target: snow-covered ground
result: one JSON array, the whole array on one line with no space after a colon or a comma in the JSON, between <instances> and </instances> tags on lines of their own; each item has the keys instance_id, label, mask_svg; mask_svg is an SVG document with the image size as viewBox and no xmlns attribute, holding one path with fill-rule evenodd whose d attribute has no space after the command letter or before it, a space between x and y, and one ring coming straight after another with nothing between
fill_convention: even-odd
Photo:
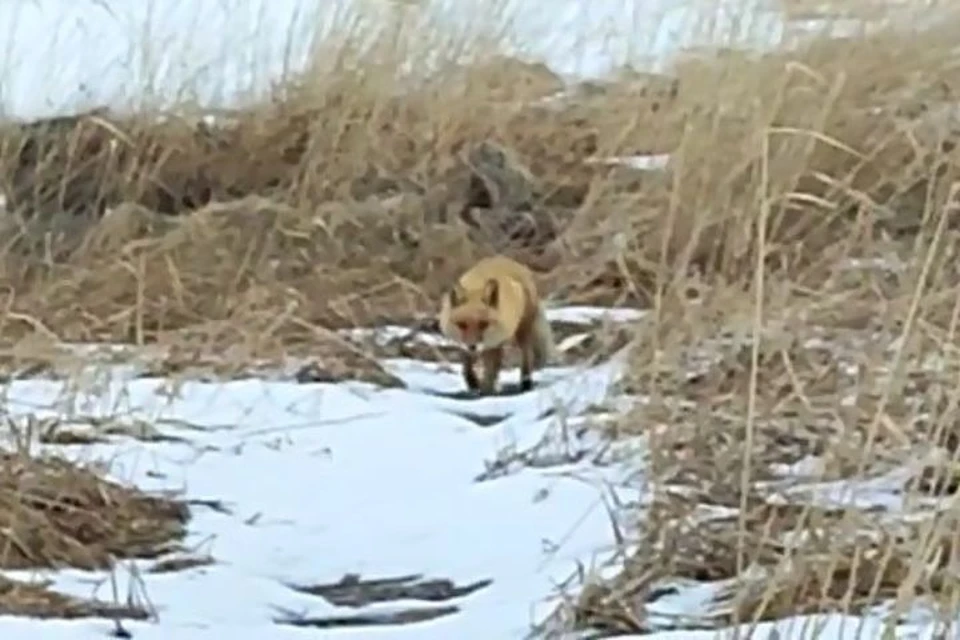
<instances>
[{"instance_id":1,"label":"snow-covered ground","mask_svg":"<svg viewBox=\"0 0 960 640\"><path fill-rule=\"evenodd\" d=\"M6 409L13 419L58 417L76 430L100 418L150 424L169 439L143 441L122 435L99 445L39 446L80 461L109 461L111 478L151 491L172 490L194 503L186 546L213 558L213 563L169 573L150 573L154 561L125 562L114 576L121 599L130 593L157 615L155 621L123 623L134 638L297 638L310 637L510 640L530 637L532 627L549 619L563 599L576 595L581 567L610 575L618 530L630 536L648 493L643 439L603 442L596 427L634 399L613 397L609 390L621 371L625 351L594 367L553 366L540 374L537 388L524 394L468 399L457 397L463 386L456 366L413 360L387 360L385 366L407 384L403 390L356 382L302 384L263 379L220 382L178 381L139 377L135 365L93 371L79 380L20 379L2 388ZM666 580L662 596L647 605L647 623L660 631L641 637L653 640L732 638L733 631L669 630L677 616L708 619L722 609L734 584ZM882 605L871 616L801 616L755 626L750 637L767 640L834 640L877 638L890 609ZM351 575L364 579L449 580L449 599L408 598L356 606L297 591L296 586L332 585ZM793 497L823 504L854 501L862 505L903 506L904 470L841 490L841 483L808 485L810 495ZM105 635L114 628L110 620L43 621L0 616L0 637L74 640ZM50 580L57 591L113 602L115 585L106 573L70 571L4 571L9 578ZM588 325L602 317L615 322L637 321L639 311L569 307L550 310L551 320ZM916 612L894 630L894 638L937 639L935 626ZM283 620L368 620L378 624L316 628L279 624ZM402 624L387 617L446 609L433 619ZM781 470L785 477L802 473L802 465ZM515 383L516 369L505 372L502 382ZM576 345L579 336L571 335L559 347ZM702 517L723 516L713 508Z\"/></svg>"},{"instance_id":2,"label":"snow-covered ground","mask_svg":"<svg viewBox=\"0 0 960 640\"><path fill-rule=\"evenodd\" d=\"M120 594L126 594L131 576L144 580L147 600L157 611L159 622L127 624L135 638L294 638L311 632L272 621L283 615L318 617L377 615L413 608L455 606L460 611L422 623L311 631L322 636L484 640L521 637L549 611L555 586L569 579L579 561L588 567L611 553L617 506L636 502L644 488L640 447L598 454L597 437L584 426L605 417L600 410L623 356L594 368L556 367L543 372L538 388L526 394L463 400L442 394L463 389L457 369L442 364L403 360L389 361L386 366L407 383L407 389L383 389L364 383L310 384L256 380L181 383L174 392L166 379L136 378L134 369L118 367L81 391L54 380L18 380L3 389L11 416L64 417L79 423L94 417L149 421L180 442L146 442L124 437L109 443L58 448L69 458L110 461L112 478L150 490L182 490L188 500L221 501L230 512L195 506L186 543L214 556L215 564L168 574L148 574L149 562L138 562L139 570L121 571ZM367 579L420 575L424 580L449 579L458 587L490 581L474 592L442 602L387 602L359 608L339 607L319 597L298 593L292 586L334 583L351 573ZM86 638L113 628L108 621L45 622L0 618L0 637ZM112 585L103 577L75 570L52 575L57 590L111 601ZM591 309L556 310L565 321L590 321ZM6 572L10 577L35 578L34 572ZM507 370L506 383L518 374ZM524 453L525 462L509 462Z\"/></svg>"}]
</instances>

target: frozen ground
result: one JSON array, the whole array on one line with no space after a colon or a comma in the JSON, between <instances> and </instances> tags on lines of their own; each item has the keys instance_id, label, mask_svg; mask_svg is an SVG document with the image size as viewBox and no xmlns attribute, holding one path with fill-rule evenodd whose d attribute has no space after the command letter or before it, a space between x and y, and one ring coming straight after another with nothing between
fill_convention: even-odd
<instances>
[{"instance_id":1,"label":"frozen ground","mask_svg":"<svg viewBox=\"0 0 960 640\"><path fill-rule=\"evenodd\" d=\"M462 389L457 371L438 364L396 360L387 366L408 383L409 389L380 389L366 383L302 384L252 380L222 383L187 382L173 393L167 380L135 378L131 369L118 369L72 398L60 383L49 380L19 380L6 389L8 411L15 416L65 416L78 423L97 416L150 421L182 442L146 443L126 437L108 444L65 447L65 456L83 460L110 460L112 477L151 490L182 489L188 499L222 501L230 512L195 506L187 545L211 554L217 563L172 574L121 571L120 594L127 595L131 574L138 574L160 622L127 625L136 638L201 638L371 637L482 640L523 637L537 617L548 613L544 602L581 562L587 566L611 552L615 506L637 500L644 487L642 478L626 476L642 467L639 450L622 449L627 465L609 451L604 455L583 423L605 417L595 407L589 417L575 417L602 403L619 366L618 358L592 369L556 368L544 372L541 386L528 394L461 401L441 394ZM421 575L424 580L450 579L456 587L479 586L473 593L434 602L403 600L356 608L334 605L320 597L300 594L292 586L337 582L348 573L367 579ZM315 618L389 615L395 611L449 606L460 610L429 622L332 630L279 626L272 619L285 615ZM89 638L112 629L109 621L41 622L0 618L0 637L13 638L42 631L43 638ZM58 589L80 596L112 600L112 586L102 576L69 570L52 576ZM557 311L567 321L590 320L590 308ZM35 576L11 571L12 578Z\"/></svg>"}]
</instances>

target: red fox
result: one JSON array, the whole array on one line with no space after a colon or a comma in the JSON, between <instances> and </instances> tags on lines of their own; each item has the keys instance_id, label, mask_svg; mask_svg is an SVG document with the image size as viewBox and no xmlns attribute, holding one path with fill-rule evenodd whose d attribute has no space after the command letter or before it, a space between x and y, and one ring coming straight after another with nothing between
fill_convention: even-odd
<instances>
[{"instance_id":1,"label":"red fox","mask_svg":"<svg viewBox=\"0 0 960 640\"><path fill-rule=\"evenodd\" d=\"M507 343L511 341L521 354L520 387L523 392L533 389L532 371L543 367L552 360L555 346L551 328L546 318L533 275L529 268L506 256L498 255L481 260L463 274L443 297L439 320L440 329L446 336L463 345L463 378L469 390L490 394L495 392ZM484 365L482 379L478 379L474 368L478 356Z\"/></svg>"}]
</instances>

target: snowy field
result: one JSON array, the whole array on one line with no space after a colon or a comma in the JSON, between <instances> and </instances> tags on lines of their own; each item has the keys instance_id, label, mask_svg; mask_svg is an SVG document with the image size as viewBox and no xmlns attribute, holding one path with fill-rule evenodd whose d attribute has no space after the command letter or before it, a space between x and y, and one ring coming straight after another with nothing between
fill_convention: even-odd
<instances>
[{"instance_id":1,"label":"snowy field","mask_svg":"<svg viewBox=\"0 0 960 640\"><path fill-rule=\"evenodd\" d=\"M624 351L595 367L553 367L541 373L533 392L478 399L458 399L462 384L456 366L405 359L386 360L385 367L405 382L405 389L387 389L357 382L305 384L257 379L216 383L139 377L136 365L93 371L82 385L37 379L17 380L4 387L7 411L16 419L58 417L78 432L102 419L155 425L161 437L147 443L124 435L96 445L40 445L81 462L109 461L111 479L152 491L169 490L194 503L186 546L214 562L170 573L150 573L154 561L123 562L112 583L106 573L75 571L4 571L9 578L50 580L58 592L112 602L114 590L153 611L155 621L123 623L134 638L327 638L506 639L579 636L530 636L532 627L549 619L563 599L577 593L579 567L607 573L616 547L614 528L630 534L647 495L643 440L604 441L596 428L636 398L620 398L608 392L620 373ZM647 605L650 626L665 630L642 636L653 640L731 638L733 631L669 631L670 621L679 615L708 619L722 609L732 584L665 581L662 596ZM878 638L887 608L863 618L836 615L797 617L754 627L751 637L766 640ZM864 508L876 503L894 511L905 504L901 489L909 468L855 486L834 484L800 486L798 500L826 505L855 500ZM45 621L0 616L0 637L76 640L107 635L115 626L109 620ZM365 580L397 580L402 588L372 603L350 602L344 592L304 593L302 588L334 585L350 576ZM551 309L551 320L588 325L599 318L635 323L638 312L582 307ZM941 637L916 613L896 629L894 638L932 639ZM577 343L576 333L560 342L561 351ZM506 370L503 383L514 383L518 371Z\"/></svg>"},{"instance_id":2,"label":"snowy field","mask_svg":"<svg viewBox=\"0 0 960 640\"><path fill-rule=\"evenodd\" d=\"M365 383L305 384L251 380L221 383L186 382L172 394L167 380L136 377L135 367L118 367L92 389L73 394L53 380L19 380L5 388L7 409L15 418L65 416L78 425L100 418L148 421L176 442L145 442L123 437L113 443L60 448L66 456L80 460L110 460L112 478L150 490L184 491L186 500L221 501L229 512L195 506L187 545L211 553L216 564L171 574L149 574L150 561L121 573L121 583L139 575L148 602L157 609L159 623L128 624L135 638L301 638L306 631L274 622L278 618L379 618L405 611L456 608L432 621L338 630L344 637L517 638L548 612L555 587L569 579L579 561L588 566L610 554L612 542L611 516L640 497L644 478L629 475L642 465L642 449L628 447L598 455L597 441L585 427L611 414L601 411L618 369L619 356L593 369L554 368L543 373L537 389L527 394L460 400L443 395L463 388L458 371L446 365L406 360L389 361L388 369L406 382L407 389L381 389ZM365 579L421 576L423 580L451 580L454 588L474 586L477 590L432 602L386 601L363 607L338 606L321 597L298 593L295 586L335 583L350 573ZM111 583L85 572L69 571L51 575L58 590L79 596L110 600ZM92 637L111 628L109 622L42 622L43 638ZM18 618L0 620L0 638L37 633L37 623ZM556 312L568 322L600 314L583 308ZM36 573L5 572L11 577L34 578ZM504 374L508 384L519 374L515 369Z\"/></svg>"}]
</instances>

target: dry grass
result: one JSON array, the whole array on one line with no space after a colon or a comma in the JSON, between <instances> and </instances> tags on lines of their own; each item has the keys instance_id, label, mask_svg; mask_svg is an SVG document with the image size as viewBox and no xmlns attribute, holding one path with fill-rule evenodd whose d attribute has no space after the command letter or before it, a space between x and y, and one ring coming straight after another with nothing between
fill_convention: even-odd
<instances>
[{"instance_id":1,"label":"dry grass","mask_svg":"<svg viewBox=\"0 0 960 640\"><path fill-rule=\"evenodd\" d=\"M650 122L677 94L673 83L642 78L596 87L558 103L536 102L561 83L548 69L499 56L403 85L394 77L402 59L371 72L368 59L345 49L355 65L312 69L265 101L222 116L212 125L197 117L111 114L107 110L35 123L9 123L0 128L0 165L6 166L7 221L0 231L0 291L4 291L0 343L9 352L33 353L64 341L154 343L199 361L229 352L231 362L309 355L353 369L362 361L329 330L386 322L415 324L434 311L436 296L458 272L479 255L499 250L523 258L541 271L545 286L564 301L649 301L655 264L643 255L627 264L604 237L632 230L635 208L653 211L667 200L650 201L641 189L664 179L661 172L584 162L592 156L669 148L667 128L680 129L675 117ZM615 105L638 104L626 117Z\"/></svg>"},{"instance_id":2,"label":"dry grass","mask_svg":"<svg viewBox=\"0 0 960 640\"><path fill-rule=\"evenodd\" d=\"M0 576L0 615L14 615L38 618L52 618L67 619L89 617L100 617L112 619L124 618L129 619L146 619L148 612L139 607L129 605L125 606L96 601L89 601L71 597L51 591L43 584L18 582Z\"/></svg>"},{"instance_id":3,"label":"dry grass","mask_svg":"<svg viewBox=\"0 0 960 640\"><path fill-rule=\"evenodd\" d=\"M5 454L0 459L0 518L3 542L0 554L0 567L12 569L75 567L89 570L110 568L114 558L151 558L176 549L176 543L184 534L188 513L185 506L172 500L144 495L140 492L103 480L95 470L80 469L64 460L26 457L15 454Z\"/></svg>"},{"instance_id":4,"label":"dry grass","mask_svg":"<svg viewBox=\"0 0 960 640\"><path fill-rule=\"evenodd\" d=\"M5 189L12 221L0 233L0 283L10 313L0 335L11 341L36 333L60 340L201 343L214 350L226 343L257 353L294 350L326 338L319 329L411 320L433 309L437 292L476 255L498 250L516 254L541 267L564 299L643 297L645 291L627 289L614 252L597 244L596 220L606 220L604 232L623 229L622 210L657 173L583 162L591 155L670 147L663 135L652 136L644 113L654 116L673 95L668 88L649 96L641 80L562 104L533 104L561 82L549 70L496 56L469 68L446 70L415 84L394 78L402 59L372 71L370 61L356 53L352 66L312 69L267 101L221 117L213 126L200 119L97 113L0 129L0 163L10 168ZM627 117L611 111L611 105L639 102L645 107ZM612 180L625 189L603 189Z\"/></svg>"},{"instance_id":5,"label":"dry grass","mask_svg":"<svg viewBox=\"0 0 960 640\"><path fill-rule=\"evenodd\" d=\"M764 54L729 51L684 57L665 75L624 74L543 100L565 84L549 68L486 52L478 62L410 79L404 65L437 44L418 32L399 32L374 49L319 49L315 65L268 97L206 122L200 115L95 112L38 123L5 123L0 130L0 156L7 213L0 231L0 355L8 376L63 365L61 341L123 342L152 348L151 373L236 375L292 358L310 361L317 380L359 375L391 385L374 359L381 354L425 356L405 342L376 347L345 341L334 330L387 322L421 327L450 279L477 256L500 250L533 264L555 301L652 306L654 318L639 328L628 387L653 399L623 420L619 434L650 436L657 503L644 518L644 541L616 580L584 590L572 622L629 632L648 628L647 598L667 576L734 581L714 623L764 619L810 610L858 610L891 596L902 606L931 593L946 612L959 596L946 579L954 555L944 539L956 515L953 507L910 527L849 508L770 506L770 485L784 466L818 455L817 479L855 478L895 468L938 443L949 456L957 449L957 290L955 95L960 86L956 12L930 8L944 20L920 34L887 30L856 38L817 39L795 49ZM68 558L69 543L24 546L23 558L92 565L129 547L107 536L123 527L97 521L98 541L86 559ZM667 170L641 170L588 159L670 151ZM703 504L729 508L734 515L690 523ZM623 344L628 336L598 337L576 357ZM872 16L877 2L844 4L844 15ZM789 535L799 530L821 532L798 544ZM786 9L802 16L810 7L784 1ZM913 482L902 492L915 493L930 482Z\"/></svg>"},{"instance_id":6,"label":"dry grass","mask_svg":"<svg viewBox=\"0 0 960 640\"><path fill-rule=\"evenodd\" d=\"M958 62L952 36L959 16L945 10L943 23L913 34L882 30L865 37L816 41L793 51L689 59L676 64L682 103L704 102L687 116L686 131L674 153L668 205L648 221L633 217L639 246L633 254L660 263L654 322L642 326L628 387L650 399L623 419L619 434L648 436L656 491L617 579L591 579L565 621L578 627L641 633L667 624L656 608L682 578L721 585L712 607L671 623L689 629L769 620L810 612L860 613L887 602L887 622L894 625L913 605L927 605L944 630L954 627L960 598L955 579L958 359L956 333L959 319L956 216L958 190L956 157ZM863 488L855 505L814 490L819 482Z\"/></svg>"},{"instance_id":7,"label":"dry grass","mask_svg":"<svg viewBox=\"0 0 960 640\"><path fill-rule=\"evenodd\" d=\"M91 570L111 570L120 559L157 558L179 549L189 514L186 506L175 500L148 495L103 479L100 470L82 468L58 458L4 452L0 457L0 569L13 570L75 568ZM43 583L24 583L1 577L0 582L0 612L27 616L68 618L90 616L145 618L149 614L144 608L130 604L122 606L70 597L52 591Z\"/></svg>"}]
</instances>

